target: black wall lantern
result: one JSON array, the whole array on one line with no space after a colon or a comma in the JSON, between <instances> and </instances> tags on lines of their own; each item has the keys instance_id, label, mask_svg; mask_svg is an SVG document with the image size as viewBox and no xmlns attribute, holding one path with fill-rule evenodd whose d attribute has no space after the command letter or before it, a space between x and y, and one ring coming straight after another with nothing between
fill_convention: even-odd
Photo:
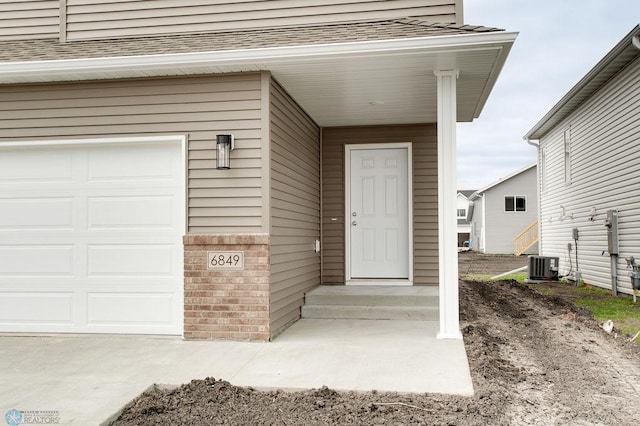
<instances>
[{"instance_id":1,"label":"black wall lantern","mask_svg":"<svg viewBox=\"0 0 640 426\"><path fill-rule=\"evenodd\" d=\"M230 153L234 148L234 136L231 134L216 134L217 144L217 152L216 169L230 169Z\"/></svg>"}]
</instances>

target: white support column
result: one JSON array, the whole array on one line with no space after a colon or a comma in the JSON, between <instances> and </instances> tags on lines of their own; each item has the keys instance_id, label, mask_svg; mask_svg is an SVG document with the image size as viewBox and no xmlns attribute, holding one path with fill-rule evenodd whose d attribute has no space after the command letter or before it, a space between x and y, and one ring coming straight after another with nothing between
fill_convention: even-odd
<instances>
[{"instance_id":1,"label":"white support column","mask_svg":"<svg viewBox=\"0 0 640 426\"><path fill-rule=\"evenodd\" d=\"M456 144L456 119L457 115L456 84L459 73L458 70L439 70L434 72L437 77L437 100L438 116L437 120L438 176L438 186L439 286L440 329L437 337L441 339L462 339L459 324L459 296L458 273L457 230L456 199L457 189Z\"/></svg>"}]
</instances>

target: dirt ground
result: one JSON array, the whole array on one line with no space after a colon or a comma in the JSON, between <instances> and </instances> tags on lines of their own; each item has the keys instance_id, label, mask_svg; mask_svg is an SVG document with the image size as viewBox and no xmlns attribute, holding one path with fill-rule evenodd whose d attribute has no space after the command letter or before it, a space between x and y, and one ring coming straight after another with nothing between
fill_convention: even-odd
<instances>
[{"instance_id":1,"label":"dirt ground","mask_svg":"<svg viewBox=\"0 0 640 426\"><path fill-rule=\"evenodd\" d=\"M545 296L526 286L507 281L485 283L460 281L461 322L475 390L473 398L428 394L357 393L337 392L327 388L291 393L278 391L264 392L238 387L216 379L197 380L174 390L159 390L144 394L130 404L114 425L191 425L195 424L252 425L340 425L347 424L370 425L530 425L639 425L640 419L640 347L612 337L601 330L588 311L575 308L561 298ZM526 262L526 258L511 258L501 264L493 257L483 264L478 255L460 256L460 272L495 274L517 268L510 262Z\"/></svg>"},{"instance_id":2,"label":"dirt ground","mask_svg":"<svg viewBox=\"0 0 640 426\"><path fill-rule=\"evenodd\" d=\"M525 255L517 257L512 255L483 254L471 251L458 252L459 264L459 272L460 276L473 275L496 275L514 270L523 267L527 265L528 257Z\"/></svg>"}]
</instances>

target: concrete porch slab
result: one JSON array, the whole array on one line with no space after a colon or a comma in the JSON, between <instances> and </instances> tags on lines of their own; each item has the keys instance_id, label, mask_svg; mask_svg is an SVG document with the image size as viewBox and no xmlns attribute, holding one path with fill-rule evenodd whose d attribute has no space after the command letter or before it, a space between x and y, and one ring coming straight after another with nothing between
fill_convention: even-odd
<instances>
[{"instance_id":1,"label":"concrete porch slab","mask_svg":"<svg viewBox=\"0 0 640 426\"><path fill-rule=\"evenodd\" d=\"M92 336L83 335L61 336L0 336L0 374L4 385L0 389L0 413L2 417L10 409L29 411L58 411L61 424L98 424L153 384L179 384L210 376L228 381L235 385L263 388L302 389L324 386L339 390L370 390L408 392L450 393L470 395L473 391L466 355L462 341L436 339L438 322L413 321L315 320L303 318L271 343L256 343L223 341L203 342L144 336Z\"/></svg>"},{"instance_id":2,"label":"concrete porch slab","mask_svg":"<svg viewBox=\"0 0 640 426\"><path fill-rule=\"evenodd\" d=\"M301 319L269 345L269 351L242 369L234 378L234 385L255 385L257 381L261 386L283 388L316 388L325 385L336 390L385 391L420 393L443 393L473 395L473 389L463 341L435 339L439 323L430 321L317 320L311 319Z\"/></svg>"}]
</instances>

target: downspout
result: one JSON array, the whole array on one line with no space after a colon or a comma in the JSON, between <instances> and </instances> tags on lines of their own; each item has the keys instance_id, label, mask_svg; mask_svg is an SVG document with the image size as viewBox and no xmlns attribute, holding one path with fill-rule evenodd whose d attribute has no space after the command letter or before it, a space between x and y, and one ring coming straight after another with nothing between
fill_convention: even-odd
<instances>
[{"instance_id":1,"label":"downspout","mask_svg":"<svg viewBox=\"0 0 640 426\"><path fill-rule=\"evenodd\" d=\"M537 189L538 219L538 254L542 256L541 249L542 246L541 241L542 238L541 227L542 222L541 217L541 195L540 185L542 177L540 176L541 168L539 162L539 158L540 154L539 152L540 146L539 142L535 142L529 138L525 138L526 143L536 148L536 170L538 181Z\"/></svg>"},{"instance_id":2,"label":"downspout","mask_svg":"<svg viewBox=\"0 0 640 426\"><path fill-rule=\"evenodd\" d=\"M526 143L537 148L539 148L539 143L537 143L532 140L527 138L526 140L525 138Z\"/></svg>"},{"instance_id":3,"label":"downspout","mask_svg":"<svg viewBox=\"0 0 640 426\"><path fill-rule=\"evenodd\" d=\"M614 209L607 210L607 216L604 225L607 230L607 240L611 266L610 268L611 272L611 287L612 295L617 296L617 263L619 252L618 225L618 211Z\"/></svg>"}]
</instances>

